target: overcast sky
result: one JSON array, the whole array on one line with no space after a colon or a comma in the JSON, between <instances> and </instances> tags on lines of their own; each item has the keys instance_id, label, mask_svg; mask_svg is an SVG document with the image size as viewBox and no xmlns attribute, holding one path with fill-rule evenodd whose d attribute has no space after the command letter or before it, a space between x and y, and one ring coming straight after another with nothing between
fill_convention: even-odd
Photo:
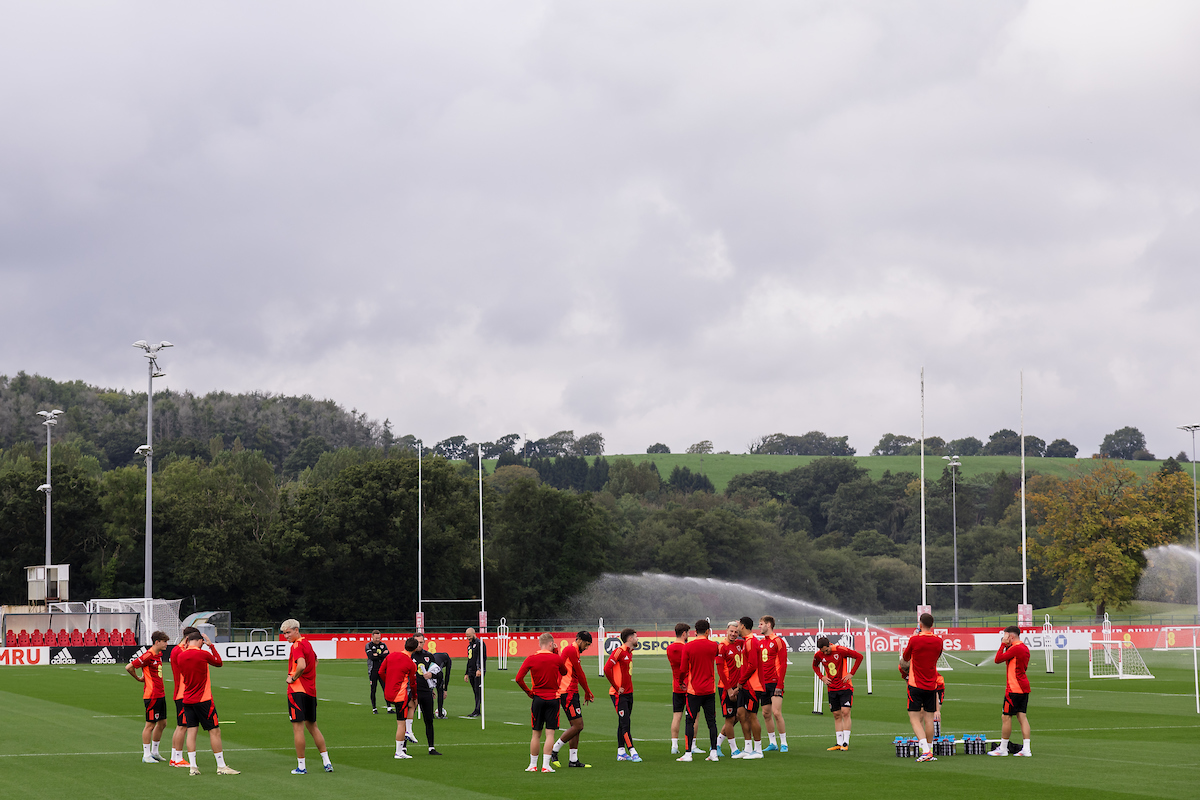
<instances>
[{"instance_id":1,"label":"overcast sky","mask_svg":"<svg viewBox=\"0 0 1200 800\"><path fill-rule=\"evenodd\" d=\"M1026 432L1047 440L1065 436L1089 456L1109 431L1135 424L1161 457L1191 445L1175 425L1200 421L1200 154L1200 2L653 2L21 2L0 0L0 368L144 391L146 370L132 340L174 341L163 361L170 389L255 391L328 397L432 441L456 434L486 441L506 433L604 432L610 453L637 452L660 440L677 452L704 438L736 454L758 435L823 430L867 453L885 432L918 435L920 368L926 368L926 433L948 439L1019 427L1018 375L1024 369Z\"/></svg>"}]
</instances>

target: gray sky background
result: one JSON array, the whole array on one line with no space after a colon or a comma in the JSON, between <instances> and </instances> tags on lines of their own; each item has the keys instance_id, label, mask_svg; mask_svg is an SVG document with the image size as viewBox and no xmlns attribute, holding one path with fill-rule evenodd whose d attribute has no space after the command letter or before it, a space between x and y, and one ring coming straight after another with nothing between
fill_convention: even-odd
<instances>
[{"instance_id":1,"label":"gray sky background","mask_svg":"<svg viewBox=\"0 0 1200 800\"><path fill-rule=\"evenodd\" d=\"M1136 424L1160 457L1191 444L1174 426L1199 420L1200 367L1194 355L1200 301L1200 2L733 2L25 3L0 4L0 369L142 390L146 372L130 341L168 339L178 345L163 360L170 389L305 393L331 398L427 439L603 431L610 452L639 452L658 440L678 451L703 438L736 453L762 433L819 431L846 436L865 455L884 432L918 434L920 367L926 367L927 434L953 438L1018 427L1018 371L1025 369L1026 432L1048 440L1066 436L1088 456L1112 429Z\"/></svg>"}]
</instances>

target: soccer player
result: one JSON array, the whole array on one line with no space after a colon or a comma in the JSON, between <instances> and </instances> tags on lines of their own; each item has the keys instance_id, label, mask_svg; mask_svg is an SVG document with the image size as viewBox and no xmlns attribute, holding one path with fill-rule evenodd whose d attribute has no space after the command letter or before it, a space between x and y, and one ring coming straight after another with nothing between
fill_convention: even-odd
<instances>
[{"instance_id":1,"label":"soccer player","mask_svg":"<svg viewBox=\"0 0 1200 800\"><path fill-rule=\"evenodd\" d=\"M368 662L368 675L370 683L370 697L373 714L377 714L376 693L377 685L380 681L378 672L379 668L389 652L387 645L382 642L381 631L373 630L371 639L365 646L365 652ZM386 707L387 712L392 712L392 707Z\"/></svg>"},{"instance_id":2,"label":"soccer player","mask_svg":"<svg viewBox=\"0 0 1200 800\"><path fill-rule=\"evenodd\" d=\"M563 711L567 716L570 726L557 740L552 748L552 766L557 767L561 766L558 753L565 744L569 747L568 768L590 768L591 764L586 764L580 761L578 756L579 736L584 728L578 686L582 684L584 691L584 703L590 703L595 700L588 684L585 671L580 662L580 657L592 644L593 638L589 631L584 630L577 633L574 643L563 648L561 654L568 673L559 682L559 700Z\"/></svg>"},{"instance_id":3,"label":"soccer player","mask_svg":"<svg viewBox=\"0 0 1200 800\"><path fill-rule=\"evenodd\" d=\"M216 760L218 775L233 775L241 774L225 765L218 715L212 698L209 666L221 667L223 662L214 644L204 635L195 631L187 635L189 646L176 657L174 666L185 686L183 698L183 713L186 726L186 743L190 775L200 775L196 760L196 748L197 728L202 726L209 734L210 744ZM207 651L200 646L202 641L209 647Z\"/></svg>"},{"instance_id":4,"label":"soccer player","mask_svg":"<svg viewBox=\"0 0 1200 800\"><path fill-rule=\"evenodd\" d=\"M735 729L734 721L738 718L738 700L737 677L741 664L743 645L740 634L740 623L732 620L727 626L725 638L719 643L717 670L721 712L724 718L724 724L717 741L717 748L719 756L725 740L730 742L731 755L737 756L740 752L736 746Z\"/></svg>"},{"instance_id":5,"label":"soccer player","mask_svg":"<svg viewBox=\"0 0 1200 800\"><path fill-rule=\"evenodd\" d=\"M676 640L667 647L666 654L672 673L672 709L671 734L671 754L678 755L678 742L680 723L685 709L686 697L686 684L681 678L680 671L684 646L688 639L691 626L686 623L678 623L675 627Z\"/></svg>"},{"instance_id":6,"label":"soccer player","mask_svg":"<svg viewBox=\"0 0 1200 800\"><path fill-rule=\"evenodd\" d=\"M864 656L852 649L838 645L832 645L827 637L821 636L817 641L818 650L814 655L812 665L813 671L826 687L834 722L836 743L829 751L847 751L851 729L851 711L853 691L852 677L863 663Z\"/></svg>"},{"instance_id":7,"label":"soccer player","mask_svg":"<svg viewBox=\"0 0 1200 800\"><path fill-rule=\"evenodd\" d=\"M930 742L933 737L933 715L936 711L937 695L936 666L944 645L943 640L932 632L934 620L931 614L923 613L919 619L920 631L910 638L900 660L901 673L907 675L908 712L912 727L919 740L921 753L917 758L918 762L936 761Z\"/></svg>"},{"instance_id":8,"label":"soccer player","mask_svg":"<svg viewBox=\"0 0 1200 800\"><path fill-rule=\"evenodd\" d=\"M937 689L937 703L936 710L934 714L934 733L935 737L941 735L942 722L941 713L944 701L945 687L944 677L939 672L936 679Z\"/></svg>"},{"instance_id":9,"label":"soccer player","mask_svg":"<svg viewBox=\"0 0 1200 800\"><path fill-rule=\"evenodd\" d=\"M417 679L417 667L410 654L417 650L418 642L413 636L406 640L403 652L392 652L384 659L379 671L381 681L384 687L385 700L393 708L397 719L395 759L412 759L406 749L406 730L408 722L411 687Z\"/></svg>"},{"instance_id":10,"label":"soccer player","mask_svg":"<svg viewBox=\"0 0 1200 800\"><path fill-rule=\"evenodd\" d=\"M333 773L333 769L324 738L317 724L317 698L315 686L317 657L310 643L300 635L300 622L294 619L287 619L281 625L281 631L290 643L287 686L289 716L293 725L294 742L298 765L291 774L306 775L306 744L305 729L311 735L321 757L325 772Z\"/></svg>"},{"instance_id":11,"label":"soccer player","mask_svg":"<svg viewBox=\"0 0 1200 800\"><path fill-rule=\"evenodd\" d=\"M469 682L474 692L475 700L475 709L467 718L472 718L481 716L482 688L482 682L486 669L486 643L477 636L474 628L469 628L465 630L468 638L468 653L464 681Z\"/></svg>"},{"instance_id":12,"label":"soccer player","mask_svg":"<svg viewBox=\"0 0 1200 800\"><path fill-rule=\"evenodd\" d=\"M183 698L185 690L185 686L177 667L176 657L189 647L188 636L197 630L194 626L187 626L182 629L180 640L171 651L169 661L171 668L173 683L173 696L176 714L176 726L172 736L172 751L169 767L189 768L189 764L184 755L184 746L186 734L186 722L183 711Z\"/></svg>"},{"instance_id":13,"label":"soccer player","mask_svg":"<svg viewBox=\"0 0 1200 800\"><path fill-rule=\"evenodd\" d=\"M425 728L429 755L439 756L443 755L434 748L434 721L437 717L434 698L441 670L432 653L424 648L425 637L423 633L417 633L414 637L419 647L410 655L417 667L418 679L411 685L415 695L416 705L420 710ZM416 738L412 734L412 716L416 711L410 706L407 735L408 741L417 742Z\"/></svg>"},{"instance_id":14,"label":"soccer player","mask_svg":"<svg viewBox=\"0 0 1200 800\"><path fill-rule=\"evenodd\" d=\"M617 733L617 760L640 763L642 760L634 747L631 735L631 716L633 705L633 689L631 673L632 653L637 644L636 630L626 627L620 634L621 643L610 655L604 667L604 674L610 685L609 693L618 716Z\"/></svg>"},{"instance_id":15,"label":"soccer player","mask_svg":"<svg viewBox=\"0 0 1200 800\"><path fill-rule=\"evenodd\" d=\"M1031 758L1031 731L1027 716L1028 700L1031 688L1026 672L1030 657L1030 651L1020 638L1020 627L1013 625L1004 629L1000 646L994 658L995 663L1006 664L1005 696L1002 713L1001 740L998 747L987 753L992 756L1009 756L1009 740L1011 735L1013 715L1018 718L1023 738L1023 747L1016 755Z\"/></svg>"},{"instance_id":16,"label":"soccer player","mask_svg":"<svg viewBox=\"0 0 1200 800\"><path fill-rule=\"evenodd\" d=\"M433 660L440 670L437 674L437 718L446 719L447 714L444 708L444 702L449 686L449 678L452 660L446 652L438 652L433 654Z\"/></svg>"},{"instance_id":17,"label":"soccer player","mask_svg":"<svg viewBox=\"0 0 1200 800\"><path fill-rule=\"evenodd\" d=\"M739 632L743 640L743 661L738 679L738 713L743 733L745 746L740 758L747 759L764 758L761 742L761 727L758 717L760 693L764 690L760 674L761 666L761 644L752 632L754 620L747 616L739 619ZM733 758L740 757L736 753Z\"/></svg>"},{"instance_id":18,"label":"soccer player","mask_svg":"<svg viewBox=\"0 0 1200 800\"><path fill-rule=\"evenodd\" d=\"M561 676L567 676L567 668L561 655L552 652L555 644L553 634L547 632L540 635L538 652L524 660L515 678L515 682L531 699L531 724L530 763L525 772L537 772L537 758L544 728L546 733L543 751L542 773L556 772L551 765L552 755L552 743L556 738L559 722L559 688ZM526 674L532 674L533 689L526 686L524 679Z\"/></svg>"},{"instance_id":19,"label":"soccer player","mask_svg":"<svg viewBox=\"0 0 1200 800\"><path fill-rule=\"evenodd\" d=\"M778 689L778 664L782 652L785 665L787 647L783 638L774 633L775 621L774 616L764 615L759 619L759 632L762 637L760 656L760 675L764 690L759 694L759 698L769 742L764 752L778 751L787 752L786 729L782 715L782 694ZM776 738L776 726L779 733L779 744Z\"/></svg>"},{"instance_id":20,"label":"soccer player","mask_svg":"<svg viewBox=\"0 0 1200 800\"><path fill-rule=\"evenodd\" d=\"M706 761L718 761L717 732L715 721L714 664L718 658L719 646L709 638L710 624L705 618L697 621L695 628L696 637L684 645L681 670L686 690L686 701L685 746L684 753L677 761L692 762L692 755L697 749L695 739L696 720L702 708L709 731L710 750Z\"/></svg>"},{"instance_id":21,"label":"soccer player","mask_svg":"<svg viewBox=\"0 0 1200 800\"><path fill-rule=\"evenodd\" d=\"M146 722L142 733L143 753L142 763L155 763L166 761L159 753L160 742L166 723L166 707L164 686L161 674L162 654L170 639L163 631L156 631L151 635L152 645L146 652L125 665L126 671L136 680L144 684L143 695ZM135 671L140 668L143 673L139 676Z\"/></svg>"}]
</instances>

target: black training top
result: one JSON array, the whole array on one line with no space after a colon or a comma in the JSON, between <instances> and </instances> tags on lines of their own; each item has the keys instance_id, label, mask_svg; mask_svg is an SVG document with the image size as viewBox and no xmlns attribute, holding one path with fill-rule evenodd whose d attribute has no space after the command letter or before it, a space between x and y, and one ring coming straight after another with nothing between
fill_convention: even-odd
<instances>
[{"instance_id":1,"label":"black training top","mask_svg":"<svg viewBox=\"0 0 1200 800\"><path fill-rule=\"evenodd\" d=\"M376 643L372 641L367 643L365 649L366 655L369 662L370 671L377 672L383 661L389 653L387 645L382 642Z\"/></svg>"}]
</instances>

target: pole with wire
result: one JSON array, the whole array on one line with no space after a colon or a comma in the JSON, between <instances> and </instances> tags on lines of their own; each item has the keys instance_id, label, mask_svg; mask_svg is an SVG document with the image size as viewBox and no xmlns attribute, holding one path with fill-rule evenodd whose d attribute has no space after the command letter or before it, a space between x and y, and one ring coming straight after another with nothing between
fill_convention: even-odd
<instances>
[{"instance_id":1,"label":"pole with wire","mask_svg":"<svg viewBox=\"0 0 1200 800\"><path fill-rule=\"evenodd\" d=\"M45 584L43 602L48 606L50 598L50 569L52 554L51 544L52 540L51 494L51 456L52 444L51 433L53 428L57 423L57 417L64 413L61 409L37 412L43 419L42 423L46 430L46 476L45 483L37 489L44 492L46 505L45 518L45 567L44 572Z\"/></svg>"},{"instance_id":2,"label":"pole with wire","mask_svg":"<svg viewBox=\"0 0 1200 800\"><path fill-rule=\"evenodd\" d=\"M1193 451L1192 461L1194 494L1194 531L1196 555L1197 622L1200 626L1200 509L1200 496L1197 489L1196 452L1196 431L1200 428L1200 424L1179 426L1179 429L1190 432L1192 437ZM1197 711L1200 712L1200 706Z\"/></svg>"}]
</instances>

